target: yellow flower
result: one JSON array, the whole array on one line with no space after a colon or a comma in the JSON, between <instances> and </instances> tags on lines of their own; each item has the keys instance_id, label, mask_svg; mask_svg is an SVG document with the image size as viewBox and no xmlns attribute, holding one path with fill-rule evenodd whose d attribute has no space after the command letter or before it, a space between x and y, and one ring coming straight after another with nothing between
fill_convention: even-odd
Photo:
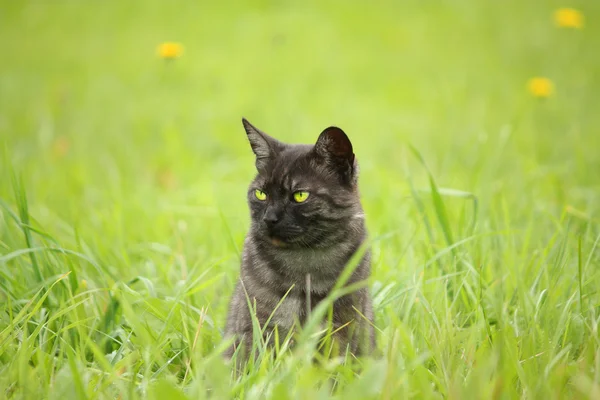
<instances>
[{"instance_id":1,"label":"yellow flower","mask_svg":"<svg viewBox=\"0 0 600 400\"><path fill-rule=\"evenodd\" d=\"M576 9L570 8L562 8L554 11L554 17L555 23L558 27L573 28L579 29L583 28L584 22L584 18L582 13Z\"/></svg>"},{"instance_id":2,"label":"yellow flower","mask_svg":"<svg viewBox=\"0 0 600 400\"><path fill-rule=\"evenodd\" d=\"M528 80L527 87L529 91L534 97L543 98L549 97L553 94L554 90L554 85L552 81L547 78L543 77L535 77Z\"/></svg>"},{"instance_id":3,"label":"yellow flower","mask_svg":"<svg viewBox=\"0 0 600 400\"><path fill-rule=\"evenodd\" d=\"M53 141L52 146L52 153L54 157L58 158L62 158L66 156L69 151L70 147L70 142L67 137L63 136L59 136Z\"/></svg>"},{"instance_id":4,"label":"yellow flower","mask_svg":"<svg viewBox=\"0 0 600 400\"><path fill-rule=\"evenodd\" d=\"M167 190L172 190L178 187L178 181L176 175L168 168L160 168L156 174L156 178L158 185Z\"/></svg>"},{"instance_id":5,"label":"yellow flower","mask_svg":"<svg viewBox=\"0 0 600 400\"><path fill-rule=\"evenodd\" d=\"M172 42L166 42L161 44L157 48L157 53L160 58L167 59L174 59L180 57L183 52L183 47L180 43Z\"/></svg>"}]
</instances>

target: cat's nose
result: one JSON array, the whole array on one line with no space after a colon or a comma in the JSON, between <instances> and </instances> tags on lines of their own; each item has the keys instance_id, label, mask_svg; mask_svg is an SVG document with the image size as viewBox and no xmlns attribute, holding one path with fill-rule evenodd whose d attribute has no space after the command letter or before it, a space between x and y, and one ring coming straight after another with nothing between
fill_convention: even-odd
<instances>
[{"instance_id":1,"label":"cat's nose","mask_svg":"<svg viewBox=\"0 0 600 400\"><path fill-rule=\"evenodd\" d=\"M274 226L280 219L280 214L276 210L270 209L265 213L263 217L263 221L270 227Z\"/></svg>"}]
</instances>

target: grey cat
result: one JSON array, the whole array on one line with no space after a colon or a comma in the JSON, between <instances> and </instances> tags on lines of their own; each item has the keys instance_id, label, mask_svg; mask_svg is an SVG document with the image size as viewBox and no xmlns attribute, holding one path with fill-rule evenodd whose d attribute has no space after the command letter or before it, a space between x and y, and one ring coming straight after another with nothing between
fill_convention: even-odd
<instances>
[{"instance_id":1,"label":"grey cat","mask_svg":"<svg viewBox=\"0 0 600 400\"><path fill-rule=\"evenodd\" d=\"M248 301L256 308L256 315L261 327L270 319L265 335L269 335L272 343L275 326L280 339L293 329L295 322L304 323L308 312L307 301L312 309L329 294L347 263L365 240L367 235L358 188L358 166L351 143L346 134L338 127L329 127L322 132L314 145L286 144L271 137L243 119L243 125L256 159L255 163L258 173L250 185L247 194L251 217L251 226L245 240L241 266L241 274L230 303L225 332L226 337L236 337L234 343L224 354L229 358L240 345L245 358L249 355L252 343L253 327ZM333 305L333 336L341 351L349 350L356 356L370 353L375 347L372 303L368 288L362 288L335 301ZM370 277L370 252L366 251L346 284L362 281Z\"/></svg>"}]
</instances>

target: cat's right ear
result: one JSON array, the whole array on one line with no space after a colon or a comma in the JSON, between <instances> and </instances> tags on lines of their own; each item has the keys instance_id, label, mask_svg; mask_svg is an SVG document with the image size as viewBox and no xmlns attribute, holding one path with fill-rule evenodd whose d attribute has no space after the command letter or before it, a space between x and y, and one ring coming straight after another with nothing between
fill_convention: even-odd
<instances>
[{"instance_id":1,"label":"cat's right ear","mask_svg":"<svg viewBox=\"0 0 600 400\"><path fill-rule=\"evenodd\" d=\"M330 126L321 133L314 147L315 153L340 175L344 182L348 183L355 182L357 174L355 158L352 145L348 137L343 130L338 127Z\"/></svg>"},{"instance_id":2,"label":"cat's right ear","mask_svg":"<svg viewBox=\"0 0 600 400\"><path fill-rule=\"evenodd\" d=\"M281 142L271 137L254 126L246 119L242 117L242 122L252 149L256 157L256 167L259 172L263 172L283 146Z\"/></svg>"}]
</instances>

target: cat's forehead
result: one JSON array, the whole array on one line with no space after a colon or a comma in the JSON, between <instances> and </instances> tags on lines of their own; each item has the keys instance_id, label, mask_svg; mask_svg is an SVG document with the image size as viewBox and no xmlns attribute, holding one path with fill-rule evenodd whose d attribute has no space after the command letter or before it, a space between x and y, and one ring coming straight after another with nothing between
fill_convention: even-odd
<instances>
[{"instance_id":1,"label":"cat's forehead","mask_svg":"<svg viewBox=\"0 0 600 400\"><path fill-rule=\"evenodd\" d=\"M306 173L311 169L313 158L311 155L312 146L308 147L302 146L295 146L287 149L278 154L274 161L272 173L274 178L292 174L299 174Z\"/></svg>"},{"instance_id":2,"label":"cat's forehead","mask_svg":"<svg viewBox=\"0 0 600 400\"><path fill-rule=\"evenodd\" d=\"M301 186L314 183L318 180L319 171L319 167L311 153L313 146L307 145L295 145L278 154L272 163L267 173L259 177L263 184L289 188Z\"/></svg>"}]
</instances>

